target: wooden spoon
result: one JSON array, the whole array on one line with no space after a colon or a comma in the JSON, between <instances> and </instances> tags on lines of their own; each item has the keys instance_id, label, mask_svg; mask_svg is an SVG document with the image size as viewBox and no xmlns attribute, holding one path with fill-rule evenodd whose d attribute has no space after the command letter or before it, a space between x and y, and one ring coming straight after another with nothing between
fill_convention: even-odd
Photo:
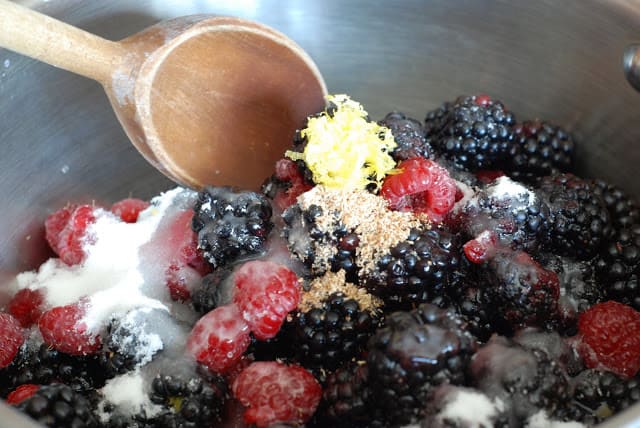
<instances>
[{"instance_id":1,"label":"wooden spoon","mask_svg":"<svg viewBox=\"0 0 640 428\"><path fill-rule=\"evenodd\" d=\"M255 190L273 172L274 164L291 144L296 128L303 126L306 116L323 109L326 86L315 64L302 49L284 35L261 24L236 18L195 15L165 21L118 42L109 41L5 0L0 0L0 46L95 80L102 84L118 118L132 142L148 161L170 178L195 189L210 184L228 184Z\"/></svg>"}]
</instances>

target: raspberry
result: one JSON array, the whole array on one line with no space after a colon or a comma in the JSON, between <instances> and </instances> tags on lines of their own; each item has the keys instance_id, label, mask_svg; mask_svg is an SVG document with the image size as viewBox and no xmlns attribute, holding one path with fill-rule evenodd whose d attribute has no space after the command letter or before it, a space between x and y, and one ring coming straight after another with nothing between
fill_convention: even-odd
<instances>
[{"instance_id":1,"label":"raspberry","mask_svg":"<svg viewBox=\"0 0 640 428\"><path fill-rule=\"evenodd\" d=\"M40 385L30 384L24 384L19 386L6 397L6 402L13 405L18 404L32 396L40 389Z\"/></svg>"},{"instance_id":2,"label":"raspberry","mask_svg":"<svg viewBox=\"0 0 640 428\"><path fill-rule=\"evenodd\" d=\"M271 182L267 182L263 188L263 192L273 199L274 205L282 211L295 203L299 195L311 189L314 185L307 180L296 163L289 159L284 158L276 161L275 172Z\"/></svg>"},{"instance_id":3,"label":"raspberry","mask_svg":"<svg viewBox=\"0 0 640 428\"><path fill-rule=\"evenodd\" d=\"M476 177L484 184L489 184L506 174L500 170L480 170L475 173Z\"/></svg>"},{"instance_id":4,"label":"raspberry","mask_svg":"<svg viewBox=\"0 0 640 428\"><path fill-rule=\"evenodd\" d=\"M614 301L608 301L595 305L581 315L578 322L579 332L582 338L578 345L578 350L588 368L596 368L605 369L619 375L627 377L635 376L640 369L640 313L628 306Z\"/></svg>"},{"instance_id":5,"label":"raspberry","mask_svg":"<svg viewBox=\"0 0 640 428\"><path fill-rule=\"evenodd\" d=\"M189 353L193 355L195 359L215 372L222 373L231 368L237 363L250 344L249 328L236 307L232 305L227 305L216 308L197 321L188 337L186 347Z\"/></svg>"},{"instance_id":6,"label":"raspberry","mask_svg":"<svg viewBox=\"0 0 640 428\"><path fill-rule=\"evenodd\" d=\"M16 293L8 305L7 310L12 315L19 321L22 326L26 328L37 322L42 313L42 308L44 301L44 296L40 290L22 289Z\"/></svg>"},{"instance_id":7,"label":"raspberry","mask_svg":"<svg viewBox=\"0 0 640 428\"><path fill-rule=\"evenodd\" d=\"M398 166L400 173L387 176L382 185L381 194L389 203L391 209L402 211L411 211L427 214L433 222L440 222L453 207L457 190L454 180L451 179L447 170L431 160L420 158L413 158L401 162Z\"/></svg>"},{"instance_id":8,"label":"raspberry","mask_svg":"<svg viewBox=\"0 0 640 428\"><path fill-rule=\"evenodd\" d=\"M244 414L244 419L247 424L254 424L259 428L267 427L277 423L287 423L296 426L304 424L314 413L321 399L322 389L320 385L314 377L302 367L293 365L289 366L273 361L267 362L255 362L241 372L232 385L232 391L235 397L247 408Z\"/></svg>"},{"instance_id":9,"label":"raspberry","mask_svg":"<svg viewBox=\"0 0 640 428\"><path fill-rule=\"evenodd\" d=\"M75 205L68 205L49 215L46 219L44 224L45 226L45 237L51 248L57 255L59 252L60 234L65 228L73 211L78 207Z\"/></svg>"},{"instance_id":10,"label":"raspberry","mask_svg":"<svg viewBox=\"0 0 640 428\"><path fill-rule=\"evenodd\" d=\"M171 246L175 258L176 264L182 264L194 269L202 276L206 275L211 271L211 267L206 261L197 246L198 244L196 233L191 230L191 225L193 217L193 211L186 210L176 216L169 228L169 235L167 238L167 244Z\"/></svg>"},{"instance_id":11,"label":"raspberry","mask_svg":"<svg viewBox=\"0 0 640 428\"><path fill-rule=\"evenodd\" d=\"M300 300L301 294L301 288L296 274L285 267L272 262L255 260L245 263L234 273L234 283L235 287L233 301L241 311L242 316L249 326L255 337L261 340L266 340L274 337L278 332L287 314L296 308Z\"/></svg>"},{"instance_id":12,"label":"raspberry","mask_svg":"<svg viewBox=\"0 0 640 428\"><path fill-rule=\"evenodd\" d=\"M117 216L123 221L127 223L135 223L137 220L140 212L146 209L150 205L149 202L140 199L134 198L127 198L112 204L110 211Z\"/></svg>"},{"instance_id":13,"label":"raspberry","mask_svg":"<svg viewBox=\"0 0 640 428\"><path fill-rule=\"evenodd\" d=\"M74 265L79 264L85 259L86 255L83 248L84 242L91 242L91 238L87 236L87 229L89 225L95 222L94 207L87 205L81 205L72 210L66 224L57 236L58 240L53 242L57 248L57 253L62 261L69 265ZM62 224L56 222L62 218L62 214L55 222L55 228ZM55 229L51 232L55 233Z\"/></svg>"},{"instance_id":14,"label":"raspberry","mask_svg":"<svg viewBox=\"0 0 640 428\"><path fill-rule=\"evenodd\" d=\"M18 320L8 313L0 313L0 368L3 368L9 365L17 354L25 339L25 334Z\"/></svg>"},{"instance_id":15,"label":"raspberry","mask_svg":"<svg viewBox=\"0 0 640 428\"><path fill-rule=\"evenodd\" d=\"M101 341L99 335L88 332L86 324L82 320L86 311L86 307L84 302L81 301L70 305L56 307L42 314L38 324L45 343L57 350L72 355L84 355L97 353L101 347Z\"/></svg>"},{"instance_id":16,"label":"raspberry","mask_svg":"<svg viewBox=\"0 0 640 428\"><path fill-rule=\"evenodd\" d=\"M211 268L197 248L197 235L190 229L194 211L187 210L178 214L169 225L166 239L164 243L169 249L169 256L170 262L165 271L165 280L172 299L178 301L188 301L191 297L191 292L200 282L202 277L210 272Z\"/></svg>"},{"instance_id":17,"label":"raspberry","mask_svg":"<svg viewBox=\"0 0 640 428\"><path fill-rule=\"evenodd\" d=\"M490 259L495 255L498 236L494 232L486 230L473 239L464 244L463 247L464 252L468 260L476 264L480 264Z\"/></svg>"}]
</instances>

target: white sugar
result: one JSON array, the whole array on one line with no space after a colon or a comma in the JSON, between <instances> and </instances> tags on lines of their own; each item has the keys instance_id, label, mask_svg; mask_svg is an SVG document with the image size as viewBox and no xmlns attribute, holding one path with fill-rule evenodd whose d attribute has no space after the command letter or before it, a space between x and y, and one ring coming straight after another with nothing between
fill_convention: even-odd
<instances>
[{"instance_id":1,"label":"white sugar","mask_svg":"<svg viewBox=\"0 0 640 428\"><path fill-rule=\"evenodd\" d=\"M151 308L146 307L128 313L120 319L117 329L111 333L110 341L116 343L119 349L129 355L133 356L137 367L144 365L152 360L153 356L159 351L163 349L163 341L158 333L149 330L148 325L146 321L152 311Z\"/></svg>"},{"instance_id":2,"label":"white sugar","mask_svg":"<svg viewBox=\"0 0 640 428\"><path fill-rule=\"evenodd\" d=\"M519 183L512 180L506 176L501 176L494 181L487 189L491 196L499 198L519 198L526 195L528 201L528 205L533 205L536 200L535 194L526 187Z\"/></svg>"},{"instance_id":3,"label":"white sugar","mask_svg":"<svg viewBox=\"0 0 640 428\"><path fill-rule=\"evenodd\" d=\"M154 199L151 206L141 213L136 223L125 223L109 212L99 209L95 211L96 221L88 227L87 233L94 238L95 242L85 244L84 250L87 255L83 263L70 267L57 259L51 259L42 265L38 272L29 272L18 275L17 280L19 288L44 289L48 306L60 306L73 303L82 297L88 296L89 302L87 312L83 320L90 331L98 331L113 314L121 314L138 307L166 308L162 302L143 294L145 278L141 265L139 249L150 240L168 209L185 190L180 188L176 188Z\"/></svg>"},{"instance_id":4,"label":"white sugar","mask_svg":"<svg viewBox=\"0 0 640 428\"><path fill-rule=\"evenodd\" d=\"M484 394L470 390L461 389L457 389L452 393L453 397L447 399L445 407L440 411L436 417L437 421L444 424L445 421L459 423L463 426L471 426L481 428L491 428L494 424L493 422L500 412L504 411L504 405L500 399L492 400Z\"/></svg>"},{"instance_id":5,"label":"white sugar","mask_svg":"<svg viewBox=\"0 0 640 428\"><path fill-rule=\"evenodd\" d=\"M103 393L104 399L101 408L107 402L115 406L120 413L131 415L137 414L143 412L147 417L151 417L163 410L160 406L151 402L149 396L144 378L140 371L136 370L114 378L108 381L101 391Z\"/></svg>"},{"instance_id":6,"label":"white sugar","mask_svg":"<svg viewBox=\"0 0 640 428\"><path fill-rule=\"evenodd\" d=\"M575 421L567 422L558 421L550 419L544 410L540 410L529 418L525 426L527 428L585 428L585 425Z\"/></svg>"},{"instance_id":7,"label":"white sugar","mask_svg":"<svg viewBox=\"0 0 640 428\"><path fill-rule=\"evenodd\" d=\"M456 180L454 180L457 187L462 193L463 197L458 201L454 205L452 211L456 213L463 209L475 196L475 190L471 187L464 183Z\"/></svg>"}]
</instances>

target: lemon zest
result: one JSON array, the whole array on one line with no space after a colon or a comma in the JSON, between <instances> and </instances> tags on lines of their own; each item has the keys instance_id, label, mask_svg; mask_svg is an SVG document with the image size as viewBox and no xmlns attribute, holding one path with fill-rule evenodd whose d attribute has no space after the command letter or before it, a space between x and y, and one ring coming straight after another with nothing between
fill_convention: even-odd
<instances>
[{"instance_id":1,"label":"lemon zest","mask_svg":"<svg viewBox=\"0 0 640 428\"><path fill-rule=\"evenodd\" d=\"M396 163L389 153L397 146L390 129L368 120L368 114L358 102L351 100L349 96L341 94L327 97L331 112L326 110L319 115L308 120L307 127L301 131L301 136L307 140L303 152L287 151L284 155L293 160L303 160L312 173L314 182L331 188L362 189L373 183L377 189L385 176L395 168Z\"/></svg>"}]
</instances>

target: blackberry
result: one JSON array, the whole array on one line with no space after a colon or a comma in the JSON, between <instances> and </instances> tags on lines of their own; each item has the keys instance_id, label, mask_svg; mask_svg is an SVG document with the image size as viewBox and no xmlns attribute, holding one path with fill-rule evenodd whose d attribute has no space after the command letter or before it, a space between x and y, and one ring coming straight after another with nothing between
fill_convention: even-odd
<instances>
[{"instance_id":1,"label":"blackberry","mask_svg":"<svg viewBox=\"0 0 640 428\"><path fill-rule=\"evenodd\" d=\"M543 121L537 121L528 121L514 126L514 143L511 147L510 156L510 161L505 169L514 178L520 181L531 182L540 177L572 171L575 155L575 144L571 134L559 127Z\"/></svg>"},{"instance_id":2,"label":"blackberry","mask_svg":"<svg viewBox=\"0 0 640 428\"><path fill-rule=\"evenodd\" d=\"M603 180L592 180L591 187L594 193L602 198L609 212L613 226L616 230L623 229L632 228L640 223L640 211L635 201L630 198L626 193L616 186L608 183Z\"/></svg>"},{"instance_id":3,"label":"blackberry","mask_svg":"<svg viewBox=\"0 0 640 428\"><path fill-rule=\"evenodd\" d=\"M92 401L65 384L52 384L43 386L32 396L19 404L18 408L43 425L48 427L81 428L91 428L100 426L99 421L94 411L95 405Z\"/></svg>"},{"instance_id":4,"label":"blackberry","mask_svg":"<svg viewBox=\"0 0 640 428\"><path fill-rule=\"evenodd\" d=\"M104 342L104 350L98 356L101 365L108 378L123 374L151 361L154 355L162 349L163 343L158 343L159 335L154 331L150 331L148 320L154 315L161 315L159 311L132 310L120 318L112 319L107 328Z\"/></svg>"},{"instance_id":5,"label":"blackberry","mask_svg":"<svg viewBox=\"0 0 640 428\"><path fill-rule=\"evenodd\" d=\"M592 186L586 181L570 174L543 177L538 185L542 195L550 209L553 220L548 240L551 249L561 255L570 256L585 260L590 258L596 254L607 238L611 235L612 227L608 210L602 198L595 193Z\"/></svg>"},{"instance_id":6,"label":"blackberry","mask_svg":"<svg viewBox=\"0 0 640 428\"><path fill-rule=\"evenodd\" d=\"M505 109L502 103L491 100L485 96L460 97L451 103L445 103L438 109L427 114L425 121L425 130L428 141L432 144L436 152L449 159L459 168L475 171L485 169L501 169L507 159L514 136L512 128L515 122L514 115Z\"/></svg>"},{"instance_id":7,"label":"blackberry","mask_svg":"<svg viewBox=\"0 0 640 428\"><path fill-rule=\"evenodd\" d=\"M157 415L153 417L152 426L160 428L168 428L177 427L192 428L213 426L221 422L228 393L226 384L223 378L212 374L180 375L160 373L154 378L151 384L150 398L152 402L163 407L162 411Z\"/></svg>"},{"instance_id":8,"label":"blackberry","mask_svg":"<svg viewBox=\"0 0 640 428\"><path fill-rule=\"evenodd\" d=\"M510 326L514 331L525 326L542 326L559 318L558 310L559 286L558 276L554 272L545 269L537 263L526 253L499 252L489 263L484 272L485 295L497 318L493 326ZM499 331L507 335L510 331Z\"/></svg>"},{"instance_id":9,"label":"blackberry","mask_svg":"<svg viewBox=\"0 0 640 428\"><path fill-rule=\"evenodd\" d=\"M487 342L495 329L500 329L494 326L495 322L493 314L495 310L489 303L484 289L479 287L464 286L455 292L455 296L452 300L454 303L453 307L460 316L467 324L467 330L471 333L481 342Z\"/></svg>"},{"instance_id":10,"label":"blackberry","mask_svg":"<svg viewBox=\"0 0 640 428\"><path fill-rule=\"evenodd\" d=\"M514 336L513 340L518 344L528 350L532 350L536 349L545 352L550 359L560 364L569 376L574 376L584 370L584 363L581 358L575 351L572 338L565 337L554 331L549 332L535 328L520 329Z\"/></svg>"},{"instance_id":11,"label":"blackberry","mask_svg":"<svg viewBox=\"0 0 640 428\"><path fill-rule=\"evenodd\" d=\"M516 250L522 250L535 254L548 233L550 226L550 211L546 203L537 195L535 191L513 181L507 177L500 177L491 184L478 192L474 198L465 206L463 215L466 220L466 229L472 238L487 230L496 232L502 244Z\"/></svg>"},{"instance_id":12,"label":"blackberry","mask_svg":"<svg viewBox=\"0 0 640 428\"><path fill-rule=\"evenodd\" d=\"M324 384L322 400L314 418L318 427L354 428L361 427L371 427L377 424L382 426L383 422L370 401L370 392L368 384L368 370L365 362L352 363L329 374Z\"/></svg>"},{"instance_id":13,"label":"blackberry","mask_svg":"<svg viewBox=\"0 0 640 428\"><path fill-rule=\"evenodd\" d=\"M67 384L75 391L81 392L101 388L110 376L103 368L100 356L93 355L81 356L73 356L57 351L43 343L37 347L23 346L10 365L0 371L0 393L3 398L11 391L20 385L29 383L44 385L57 382Z\"/></svg>"},{"instance_id":14,"label":"blackberry","mask_svg":"<svg viewBox=\"0 0 640 428\"><path fill-rule=\"evenodd\" d=\"M457 287L464 277L463 261L460 256L462 248L455 235L443 230L434 228L429 230L413 229L406 240L392 247L389 252L381 256L377 263L376 268L364 275L362 281L370 293L383 299L388 309L408 309L420 303L431 302L444 296L448 290Z\"/></svg>"},{"instance_id":15,"label":"blackberry","mask_svg":"<svg viewBox=\"0 0 640 428\"><path fill-rule=\"evenodd\" d=\"M431 304L423 304L410 312L394 312L386 318L386 325L378 330L369 342L367 360L372 401L381 410L391 427L414 422L423 413L426 400L433 388L444 383L460 385L466 381L465 374L469 360L477 348L477 340L465 330L465 325L453 311L441 309Z\"/></svg>"},{"instance_id":16,"label":"blackberry","mask_svg":"<svg viewBox=\"0 0 640 428\"><path fill-rule=\"evenodd\" d=\"M229 187L207 187L198 194L198 199L194 207L195 214L193 218L192 228L198 235L198 245L207 261L215 268L228 265L241 258L259 255L265 252L265 241L273 226L271 221L272 209L268 199L263 194L247 191L237 191Z\"/></svg>"},{"instance_id":17,"label":"blackberry","mask_svg":"<svg viewBox=\"0 0 640 428\"><path fill-rule=\"evenodd\" d=\"M290 315L287 327L293 330L290 345L296 349L296 358L303 366L312 369L334 370L345 363L361 355L369 338L379 325L381 316L379 301L351 284L334 287L321 282L321 278L314 282L310 291L304 294L298 309ZM344 281L344 276L335 275L335 278L327 281ZM329 287L340 291L324 291L322 287ZM326 275L322 278L333 278L333 275Z\"/></svg>"},{"instance_id":18,"label":"blackberry","mask_svg":"<svg viewBox=\"0 0 640 428\"><path fill-rule=\"evenodd\" d=\"M630 229L619 230L606 245L596 263L596 267L601 284L606 294L607 298L621 302L640 310L640 286L638 282L638 277L640 273L640 225Z\"/></svg>"},{"instance_id":19,"label":"blackberry","mask_svg":"<svg viewBox=\"0 0 640 428\"><path fill-rule=\"evenodd\" d=\"M563 415L566 420L576 420L589 425L594 425L601 422L610 416L623 410L640 401L640 381L636 378L625 379L609 372L587 369L582 372L572 379L573 393L572 401L568 403Z\"/></svg>"},{"instance_id":20,"label":"blackberry","mask_svg":"<svg viewBox=\"0 0 640 428\"><path fill-rule=\"evenodd\" d=\"M359 243L358 237L353 230L349 230L339 221L332 225L330 230L322 229L317 223L317 219L323 215L324 211L321 206L313 204L304 210L297 204L292 206L283 213L284 226L283 234L288 243L290 251L304 263L310 270L313 276L321 275L328 270L335 272L345 270L347 282L358 283L358 272L359 268L356 262L356 250Z\"/></svg>"},{"instance_id":21,"label":"blackberry","mask_svg":"<svg viewBox=\"0 0 640 428\"><path fill-rule=\"evenodd\" d=\"M415 157L433 158L433 149L427 140L423 126L420 122L407 116L400 112L390 112L378 123L390 129L398 146L389 154L398 162L404 160Z\"/></svg>"},{"instance_id":22,"label":"blackberry","mask_svg":"<svg viewBox=\"0 0 640 428\"><path fill-rule=\"evenodd\" d=\"M560 290L560 296L558 302L561 325L556 326L563 334L572 335L576 333L577 321L580 313L605 299L605 289L596 276L596 270L592 262L577 260L548 253L538 255L538 259L545 269L555 272L558 277Z\"/></svg>"},{"instance_id":23,"label":"blackberry","mask_svg":"<svg viewBox=\"0 0 640 428\"><path fill-rule=\"evenodd\" d=\"M491 340L477 351L469 366L469 372L471 377L470 384L493 399L499 399L503 402L508 413L509 426L525 426L528 418L540 410L544 410L553 417L570 397L570 391L567 374L559 363L551 358L543 351L539 349L527 349L502 336L493 336Z\"/></svg>"},{"instance_id":24,"label":"blackberry","mask_svg":"<svg viewBox=\"0 0 640 428\"><path fill-rule=\"evenodd\" d=\"M195 311L203 315L216 308L230 301L230 291L224 282L231 277L233 270L231 267L217 269L213 272L203 277L200 286L195 289L192 293L192 305Z\"/></svg>"}]
</instances>

